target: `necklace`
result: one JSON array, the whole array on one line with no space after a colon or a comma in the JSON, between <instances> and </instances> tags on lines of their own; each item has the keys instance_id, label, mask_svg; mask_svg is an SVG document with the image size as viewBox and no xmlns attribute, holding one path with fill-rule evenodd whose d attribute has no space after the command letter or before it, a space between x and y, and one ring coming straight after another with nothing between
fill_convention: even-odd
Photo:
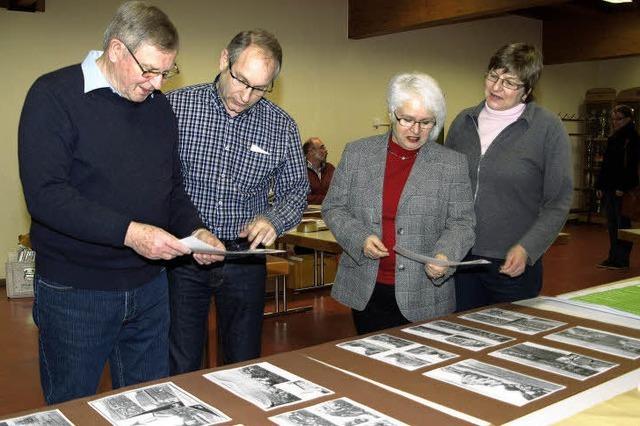
<instances>
[{"instance_id":1,"label":"necklace","mask_svg":"<svg viewBox=\"0 0 640 426\"><path fill-rule=\"evenodd\" d=\"M390 149L388 149L388 153L403 161L406 160L415 158L417 156L418 152L416 152L412 155L407 156L401 155L396 153Z\"/></svg>"}]
</instances>

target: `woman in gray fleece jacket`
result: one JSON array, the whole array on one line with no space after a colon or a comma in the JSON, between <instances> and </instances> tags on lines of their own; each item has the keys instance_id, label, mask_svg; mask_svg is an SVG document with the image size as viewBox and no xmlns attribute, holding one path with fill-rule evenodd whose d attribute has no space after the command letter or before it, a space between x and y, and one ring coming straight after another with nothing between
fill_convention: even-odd
<instances>
[{"instance_id":1,"label":"woman in gray fleece jacket","mask_svg":"<svg viewBox=\"0 0 640 426\"><path fill-rule=\"evenodd\" d=\"M552 113L532 102L532 91L542 71L542 56L535 47L521 43L502 46L490 59L485 81L485 100L478 105L462 111L452 123L445 145L467 155L477 220L475 245L467 258L472 259L482 258L491 261L490 265L468 268L459 268L456 278L457 311L461 311L501 302L508 302L537 296L542 288L542 255L552 243L563 226L571 205L573 188L569 138L560 120Z\"/></svg>"}]
</instances>

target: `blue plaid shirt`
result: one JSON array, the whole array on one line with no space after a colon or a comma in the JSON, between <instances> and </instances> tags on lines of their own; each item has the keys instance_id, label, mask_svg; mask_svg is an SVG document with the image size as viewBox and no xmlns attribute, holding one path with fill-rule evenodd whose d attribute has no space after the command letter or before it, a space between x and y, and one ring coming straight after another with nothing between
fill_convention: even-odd
<instances>
[{"instance_id":1,"label":"blue plaid shirt","mask_svg":"<svg viewBox=\"0 0 640 426\"><path fill-rule=\"evenodd\" d=\"M220 97L215 82L186 87L166 94L178 118L179 136L179 151L185 188L199 212L204 223L219 239L230 240L238 238L238 234L251 220L260 215L268 219L279 235L298 224L306 205L306 195L309 189L308 179L298 129L293 119L279 107L263 98L247 110L235 117L229 116ZM273 203L269 204L268 198L271 188L274 196Z\"/></svg>"}]
</instances>

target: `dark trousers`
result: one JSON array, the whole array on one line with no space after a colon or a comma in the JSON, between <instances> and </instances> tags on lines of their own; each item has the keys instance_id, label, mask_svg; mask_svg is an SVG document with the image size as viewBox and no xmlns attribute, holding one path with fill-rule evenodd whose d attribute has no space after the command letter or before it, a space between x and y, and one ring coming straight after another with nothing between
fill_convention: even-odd
<instances>
[{"instance_id":1,"label":"dark trousers","mask_svg":"<svg viewBox=\"0 0 640 426\"><path fill-rule=\"evenodd\" d=\"M202 360L211 296L215 297L217 315L218 341L222 349L223 363L228 364L260 357L262 324L264 308L266 265L264 256L243 256L245 257L228 258L224 261L203 267L192 261L184 262L169 269L169 287L171 320L170 329L170 367L171 375L202 369Z\"/></svg>"},{"instance_id":2,"label":"dark trousers","mask_svg":"<svg viewBox=\"0 0 640 426\"><path fill-rule=\"evenodd\" d=\"M614 190L606 190L603 194L603 203L607 218L607 223L610 247L609 251L608 260L616 266L621 266L625 267L629 265L629 259L633 244L631 242L618 239L618 229L630 228L631 224L630 219L621 215L621 205L622 197L616 196Z\"/></svg>"},{"instance_id":3,"label":"dark trousers","mask_svg":"<svg viewBox=\"0 0 640 426\"><path fill-rule=\"evenodd\" d=\"M35 298L33 308L33 318L39 330L40 376L44 398L49 405L96 394L105 363L109 361L113 389L166 377L169 373L168 345L169 315L167 281L167 274L163 271L148 283L129 290L112 290L104 291L77 288L36 275L34 281Z\"/></svg>"},{"instance_id":4,"label":"dark trousers","mask_svg":"<svg viewBox=\"0 0 640 426\"><path fill-rule=\"evenodd\" d=\"M542 286L543 273L542 268L542 257L532 265L526 265L525 270L520 276L513 278L499 272L501 266L505 259L495 259L483 257L491 262L490 264L465 268L460 266L455 276L456 298L456 312L464 311L497 303L510 302L538 296ZM469 255L464 260L475 260L481 257Z\"/></svg>"},{"instance_id":5,"label":"dark trousers","mask_svg":"<svg viewBox=\"0 0 640 426\"><path fill-rule=\"evenodd\" d=\"M357 332L360 335L410 323L401 313L397 304L395 296L395 286L392 286L376 283L373 294L363 311L352 309L352 315Z\"/></svg>"}]
</instances>

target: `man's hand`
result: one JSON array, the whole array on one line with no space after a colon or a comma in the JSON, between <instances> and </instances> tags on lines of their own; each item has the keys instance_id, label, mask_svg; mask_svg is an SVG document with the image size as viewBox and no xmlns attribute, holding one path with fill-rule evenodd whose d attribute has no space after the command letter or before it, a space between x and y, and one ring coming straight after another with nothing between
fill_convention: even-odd
<instances>
[{"instance_id":1,"label":"man's hand","mask_svg":"<svg viewBox=\"0 0 640 426\"><path fill-rule=\"evenodd\" d=\"M263 244L264 246L268 246L274 243L277 236L274 226L270 222L269 220L264 217L258 216L251 222L239 233L239 237L248 239L251 243L250 249L252 250L257 248L259 244Z\"/></svg>"},{"instance_id":2,"label":"man's hand","mask_svg":"<svg viewBox=\"0 0 640 426\"><path fill-rule=\"evenodd\" d=\"M370 235L365 241L363 248L363 252L365 256L371 259L377 259L388 256L389 252L377 235Z\"/></svg>"},{"instance_id":3,"label":"man's hand","mask_svg":"<svg viewBox=\"0 0 640 426\"><path fill-rule=\"evenodd\" d=\"M500 272L507 275L511 277L516 277L520 275L524 272L526 265L528 255L524 247L519 244L517 244L508 251L505 262L500 268Z\"/></svg>"},{"instance_id":4,"label":"man's hand","mask_svg":"<svg viewBox=\"0 0 640 426\"><path fill-rule=\"evenodd\" d=\"M440 278L445 275L448 268L447 266L439 266L427 263L425 266L425 271L428 277L432 279L436 279ZM444 260L448 260L448 257L443 254L439 253L435 255L435 258Z\"/></svg>"},{"instance_id":5,"label":"man's hand","mask_svg":"<svg viewBox=\"0 0 640 426\"><path fill-rule=\"evenodd\" d=\"M160 228L152 225L144 224L132 221L129 225L125 238L124 244L132 249L142 256L152 260L160 259L169 260L182 255L190 254L192 252L174 236Z\"/></svg>"},{"instance_id":6,"label":"man's hand","mask_svg":"<svg viewBox=\"0 0 640 426\"><path fill-rule=\"evenodd\" d=\"M226 250L224 244L214 235L208 230L204 228L199 228L201 229L196 230L192 235L197 238L206 243L218 249L222 250ZM193 256L197 263L203 265L207 265L216 262L224 260L224 255L212 254L198 253L194 253Z\"/></svg>"}]
</instances>

